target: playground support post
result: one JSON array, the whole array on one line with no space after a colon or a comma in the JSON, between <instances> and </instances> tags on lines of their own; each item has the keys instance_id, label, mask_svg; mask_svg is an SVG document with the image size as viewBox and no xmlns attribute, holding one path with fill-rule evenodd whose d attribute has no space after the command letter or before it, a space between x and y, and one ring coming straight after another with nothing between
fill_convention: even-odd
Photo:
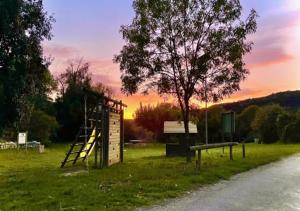
<instances>
[{"instance_id":1,"label":"playground support post","mask_svg":"<svg viewBox=\"0 0 300 211\"><path fill-rule=\"evenodd\" d=\"M124 154L123 156L124 142L124 112L121 108L121 118L120 116L121 121L120 136L120 161L123 162L124 158L123 159ZM121 104L122 106L122 102L121 100Z\"/></svg>"},{"instance_id":2,"label":"playground support post","mask_svg":"<svg viewBox=\"0 0 300 211\"><path fill-rule=\"evenodd\" d=\"M85 147L87 144L87 96L85 93L84 98L84 135ZM87 155L86 164L87 169L88 167L88 157Z\"/></svg>"}]
</instances>

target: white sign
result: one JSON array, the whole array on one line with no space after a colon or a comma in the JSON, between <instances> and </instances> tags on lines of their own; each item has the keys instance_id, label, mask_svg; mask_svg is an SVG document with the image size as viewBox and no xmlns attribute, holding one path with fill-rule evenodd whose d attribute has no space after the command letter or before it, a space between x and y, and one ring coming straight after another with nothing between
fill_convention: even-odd
<instances>
[{"instance_id":1,"label":"white sign","mask_svg":"<svg viewBox=\"0 0 300 211\"><path fill-rule=\"evenodd\" d=\"M18 144L26 144L27 137L27 133L26 132L24 133L19 133L18 136Z\"/></svg>"}]
</instances>

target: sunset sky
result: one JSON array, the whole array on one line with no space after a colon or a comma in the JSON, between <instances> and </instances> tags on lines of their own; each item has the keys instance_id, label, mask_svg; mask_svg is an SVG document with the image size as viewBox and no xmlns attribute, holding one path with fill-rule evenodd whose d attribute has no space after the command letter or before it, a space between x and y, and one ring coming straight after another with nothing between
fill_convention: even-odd
<instances>
[{"instance_id":1,"label":"sunset sky","mask_svg":"<svg viewBox=\"0 0 300 211\"><path fill-rule=\"evenodd\" d=\"M121 24L129 24L133 17L132 0L44 0L44 5L47 12L55 17L56 21L53 26L53 39L44 43L44 51L46 56L52 56L54 60L50 68L52 73L56 75L65 70L69 60L83 58L89 62L94 81L99 81L109 86L114 90L116 98L121 99L129 106L126 112L126 118L131 118L132 114L142 101L143 104L155 104L164 100L154 94L146 96L138 94L128 97L125 96L120 93L120 73L118 65L112 62L113 55L118 54L124 43L119 32ZM246 62L250 72L249 78L241 84L241 91L224 100L225 102L267 95L278 91L295 90L300 89L300 0L241 0L244 10L245 17L252 8L256 9L259 15L258 24L258 32L249 38L255 42L254 48L251 54L246 56Z\"/></svg>"}]
</instances>

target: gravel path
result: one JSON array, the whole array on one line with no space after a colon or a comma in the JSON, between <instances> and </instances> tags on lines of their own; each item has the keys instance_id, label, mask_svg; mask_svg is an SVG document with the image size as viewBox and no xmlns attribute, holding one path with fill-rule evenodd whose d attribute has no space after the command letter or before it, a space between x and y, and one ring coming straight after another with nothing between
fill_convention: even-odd
<instances>
[{"instance_id":1,"label":"gravel path","mask_svg":"<svg viewBox=\"0 0 300 211\"><path fill-rule=\"evenodd\" d=\"M167 202L167 204L155 206L146 210L189 210L194 211L199 210L203 211L210 210L216 211L221 210L231 211L236 210L300 210L300 154L266 165L232 177L230 180L220 182L214 185L204 187L181 198L174 199Z\"/></svg>"}]
</instances>

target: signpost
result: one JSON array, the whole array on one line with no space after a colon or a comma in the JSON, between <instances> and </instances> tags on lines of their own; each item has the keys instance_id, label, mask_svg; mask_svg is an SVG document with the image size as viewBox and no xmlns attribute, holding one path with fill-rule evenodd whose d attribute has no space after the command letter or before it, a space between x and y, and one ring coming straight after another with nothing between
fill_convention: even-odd
<instances>
[{"instance_id":1,"label":"signpost","mask_svg":"<svg viewBox=\"0 0 300 211\"><path fill-rule=\"evenodd\" d=\"M235 133L235 112L227 112L222 114L222 127L223 139L223 143L226 136L230 138L230 141L232 141L234 133Z\"/></svg>"},{"instance_id":2,"label":"signpost","mask_svg":"<svg viewBox=\"0 0 300 211\"><path fill-rule=\"evenodd\" d=\"M20 145L25 145L26 149L27 147L27 132L21 132L23 133L19 133L18 136L18 146L20 149Z\"/></svg>"}]
</instances>

